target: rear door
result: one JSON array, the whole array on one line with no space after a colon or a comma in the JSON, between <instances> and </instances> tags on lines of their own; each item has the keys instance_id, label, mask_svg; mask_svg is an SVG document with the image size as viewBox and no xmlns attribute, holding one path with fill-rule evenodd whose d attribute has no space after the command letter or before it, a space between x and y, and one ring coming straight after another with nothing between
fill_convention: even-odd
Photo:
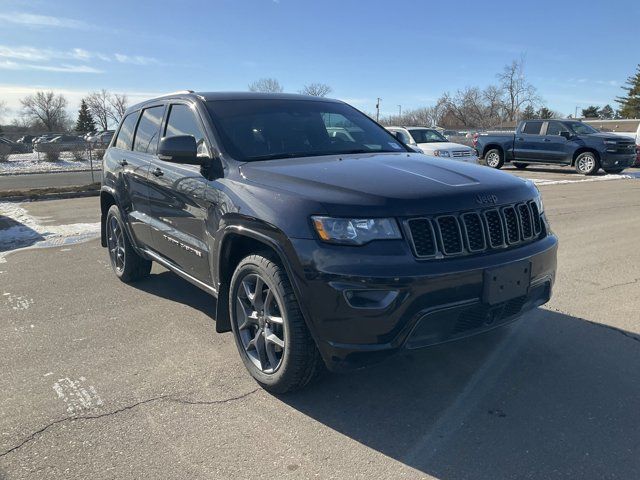
<instances>
[{"instance_id":1,"label":"rear door","mask_svg":"<svg viewBox=\"0 0 640 480\"><path fill-rule=\"evenodd\" d=\"M154 222L154 243L156 251L190 275L207 284L211 284L211 272L209 266L209 248L205 240L205 225L207 214L207 202L205 196L207 181L203 175L200 166L179 164L163 161L156 156L153 160L150 173L153 184L150 194L150 201ZM168 106L167 117L163 126L162 137L182 135L193 135L198 146L198 155L209 156L209 148L206 143L203 125L198 113L189 103L176 101Z\"/></svg>"},{"instance_id":2,"label":"rear door","mask_svg":"<svg viewBox=\"0 0 640 480\"><path fill-rule=\"evenodd\" d=\"M148 201L149 181L148 175L149 165L149 159L142 158L132 152L134 134L139 117L141 111L136 111L128 114L122 122L113 146L109 151L108 162L115 162L110 168L116 176L117 191L121 194L120 205L126 215L135 240L138 245L148 246L152 240L149 222L149 205Z\"/></svg>"},{"instance_id":3,"label":"rear door","mask_svg":"<svg viewBox=\"0 0 640 480\"><path fill-rule=\"evenodd\" d=\"M563 132L570 132L561 122L550 120L547 123L543 138L544 159L551 163L568 163L571 159L571 153L573 150L569 144L572 142L560 134Z\"/></svg>"},{"instance_id":4,"label":"rear door","mask_svg":"<svg viewBox=\"0 0 640 480\"><path fill-rule=\"evenodd\" d=\"M526 121L519 132L516 132L514 140L514 159L517 160L544 161L541 159L542 145L543 144L541 133L542 127L544 122L536 120L534 121Z\"/></svg>"}]
</instances>

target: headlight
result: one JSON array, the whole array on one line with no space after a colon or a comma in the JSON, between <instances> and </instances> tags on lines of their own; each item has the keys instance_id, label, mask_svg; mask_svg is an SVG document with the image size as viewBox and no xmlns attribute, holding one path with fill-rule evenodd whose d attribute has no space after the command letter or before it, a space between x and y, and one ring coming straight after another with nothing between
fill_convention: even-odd
<instances>
[{"instance_id":1,"label":"headlight","mask_svg":"<svg viewBox=\"0 0 640 480\"><path fill-rule=\"evenodd\" d=\"M446 157L450 157L450 155L449 151L443 150L435 150L433 154L434 154L434 156Z\"/></svg>"},{"instance_id":2,"label":"headlight","mask_svg":"<svg viewBox=\"0 0 640 480\"><path fill-rule=\"evenodd\" d=\"M534 187L535 187L537 191L537 195L534 199L535 202L537 206L539 214L545 213L544 212L544 207L541 194L538 187L534 183Z\"/></svg>"},{"instance_id":3,"label":"headlight","mask_svg":"<svg viewBox=\"0 0 640 480\"><path fill-rule=\"evenodd\" d=\"M400 230L394 218L362 219L336 218L320 216L312 216L313 225L320 238L324 241L332 243L356 245L362 245L374 240L397 239L401 238Z\"/></svg>"}]
</instances>

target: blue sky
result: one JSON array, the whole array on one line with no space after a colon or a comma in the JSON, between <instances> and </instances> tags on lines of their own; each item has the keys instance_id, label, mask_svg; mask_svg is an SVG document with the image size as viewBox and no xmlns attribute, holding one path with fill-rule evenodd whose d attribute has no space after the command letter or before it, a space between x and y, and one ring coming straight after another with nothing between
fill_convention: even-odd
<instances>
[{"instance_id":1,"label":"blue sky","mask_svg":"<svg viewBox=\"0 0 640 480\"><path fill-rule=\"evenodd\" d=\"M104 88L129 94L134 101L159 93L186 88L197 90L245 90L249 82L262 77L276 77L288 91L297 92L305 83L324 82L333 87L332 97L343 99L366 111L373 111L376 97L382 97L382 114L397 113L399 103L406 109L431 104L441 93L469 86L485 86L496 81L495 75L508 62L525 54L527 75L549 107L569 115L576 106L611 103L640 60L640 2L634 0L607 2L537 2L530 8L530 2L427 1L329 0L227 0L165 2L173 7L150 1L22 1L0 0L0 98L16 113L19 98L39 87L65 92L74 111L80 98L88 91Z\"/></svg>"}]
</instances>

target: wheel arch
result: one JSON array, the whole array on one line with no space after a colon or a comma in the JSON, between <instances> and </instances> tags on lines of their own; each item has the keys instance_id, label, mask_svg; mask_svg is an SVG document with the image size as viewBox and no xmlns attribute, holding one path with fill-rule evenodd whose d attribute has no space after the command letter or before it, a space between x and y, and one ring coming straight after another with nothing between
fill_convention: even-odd
<instances>
[{"instance_id":1,"label":"wheel arch","mask_svg":"<svg viewBox=\"0 0 640 480\"><path fill-rule=\"evenodd\" d=\"M216 331L220 333L231 330L229 311L229 293L230 281L236 267L241 260L251 254L261 254L275 261L283 267L290 281L297 300L310 331L314 335L313 329L307 320L308 316L304 310L304 304L300 301L301 294L296 281L295 270L289 259L288 255L283 248L283 243L288 242L284 233L278 231L268 234L263 231L249 228L245 225L227 225L224 229L217 249L215 279L217 287L216 322Z\"/></svg>"},{"instance_id":2,"label":"wheel arch","mask_svg":"<svg viewBox=\"0 0 640 480\"><path fill-rule=\"evenodd\" d=\"M484 147L482 153L482 157L484 158L487 152L493 149L498 149L500 152L504 161L505 157L504 158L505 153L504 149L500 144L494 143L490 143Z\"/></svg>"}]
</instances>

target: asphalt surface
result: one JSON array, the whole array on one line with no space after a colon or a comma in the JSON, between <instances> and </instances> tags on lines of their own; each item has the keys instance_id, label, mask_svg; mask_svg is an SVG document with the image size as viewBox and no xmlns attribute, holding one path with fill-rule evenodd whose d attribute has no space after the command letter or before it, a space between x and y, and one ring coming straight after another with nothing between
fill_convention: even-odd
<instances>
[{"instance_id":1,"label":"asphalt surface","mask_svg":"<svg viewBox=\"0 0 640 480\"><path fill-rule=\"evenodd\" d=\"M92 183L101 181L101 171L94 171L92 176L92 172L88 171L81 171L77 172L54 172L46 173L11 175L0 175L0 191L11 190L21 190L52 187L64 187L88 185Z\"/></svg>"},{"instance_id":2,"label":"asphalt surface","mask_svg":"<svg viewBox=\"0 0 640 480\"><path fill-rule=\"evenodd\" d=\"M478 337L401 356L378 366L349 374L326 376L303 392L277 397L260 390L244 370L230 334L214 333L214 299L155 264L150 279L129 286L117 281L97 240L56 248L33 248L10 253L0 265L0 356L3 365L0 386L0 479L45 478L183 478L488 479L631 479L640 477L640 252L640 179L541 185L546 211L560 240L558 277L552 301L513 325ZM54 223L97 221L97 197L22 204L30 214ZM526 176L560 174L544 172L517 173Z\"/></svg>"}]
</instances>

